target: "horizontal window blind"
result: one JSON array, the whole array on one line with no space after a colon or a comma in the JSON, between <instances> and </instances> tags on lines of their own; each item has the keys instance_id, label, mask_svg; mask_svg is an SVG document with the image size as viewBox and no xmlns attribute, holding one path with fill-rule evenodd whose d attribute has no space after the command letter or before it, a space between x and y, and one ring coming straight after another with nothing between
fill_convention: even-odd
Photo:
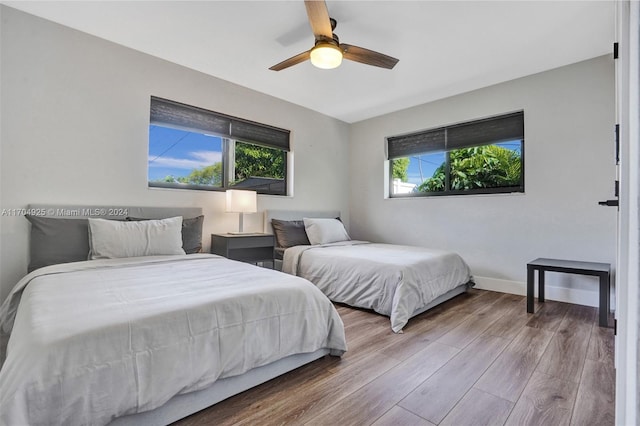
<instances>
[{"instance_id":1,"label":"horizontal window blind","mask_svg":"<svg viewBox=\"0 0 640 426\"><path fill-rule=\"evenodd\" d=\"M392 159L431 152L465 148L512 140L524 139L524 115L522 111L514 113L427 130L405 135L388 137L387 142L388 159Z\"/></svg>"},{"instance_id":2,"label":"horizontal window blind","mask_svg":"<svg viewBox=\"0 0 640 426\"><path fill-rule=\"evenodd\" d=\"M412 134L387 138L388 148L388 158L390 159L409 156L415 154L436 151L442 151L446 149L445 140L446 129L441 128Z\"/></svg>"},{"instance_id":3,"label":"horizontal window blind","mask_svg":"<svg viewBox=\"0 0 640 426\"><path fill-rule=\"evenodd\" d=\"M245 141L272 148L276 148L288 151L290 150L290 131L267 125L223 114L152 96L151 98L150 123L171 126L180 128L197 130L203 132Z\"/></svg>"}]
</instances>

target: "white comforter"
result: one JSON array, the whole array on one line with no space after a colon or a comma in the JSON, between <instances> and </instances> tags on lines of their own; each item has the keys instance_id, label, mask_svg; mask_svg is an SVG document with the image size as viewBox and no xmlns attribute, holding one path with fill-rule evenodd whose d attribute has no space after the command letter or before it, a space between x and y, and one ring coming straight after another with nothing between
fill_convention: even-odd
<instances>
[{"instance_id":1,"label":"white comforter","mask_svg":"<svg viewBox=\"0 0 640 426\"><path fill-rule=\"evenodd\" d=\"M0 424L12 425L65 424L106 424L115 417L156 408L177 394L206 388L219 378L234 376L293 354L310 352L329 347L333 355L341 355L346 349L343 323L330 301L312 284L300 278L211 255L189 255L89 261L46 267L31 273L18 283L0 309L0 323L5 332L11 332L6 360L0 371Z\"/></svg>"},{"instance_id":2,"label":"white comforter","mask_svg":"<svg viewBox=\"0 0 640 426\"><path fill-rule=\"evenodd\" d=\"M309 246L295 246L285 250L282 271L308 279L321 289L331 300L353 306L369 309L390 317L392 330L397 333L401 331L411 317L439 296L471 280L470 269L461 257L456 253L419 247L371 243L363 241L344 241L346 242Z\"/></svg>"}]
</instances>

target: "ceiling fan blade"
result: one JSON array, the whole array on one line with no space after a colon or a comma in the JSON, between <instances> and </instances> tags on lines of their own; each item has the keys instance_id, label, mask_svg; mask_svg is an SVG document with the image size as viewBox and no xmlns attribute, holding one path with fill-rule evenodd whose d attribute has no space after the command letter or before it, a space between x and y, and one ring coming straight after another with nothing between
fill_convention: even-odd
<instances>
[{"instance_id":1,"label":"ceiling fan blade","mask_svg":"<svg viewBox=\"0 0 640 426\"><path fill-rule=\"evenodd\" d=\"M305 0L305 5L312 30L316 39L323 38L332 39L333 35L328 9L324 0Z\"/></svg>"},{"instance_id":2,"label":"ceiling fan blade","mask_svg":"<svg viewBox=\"0 0 640 426\"><path fill-rule=\"evenodd\" d=\"M343 58L369 65L375 66L388 69L392 69L397 64L399 60L384 54L360 47L342 43L341 42L340 47L343 51Z\"/></svg>"},{"instance_id":3,"label":"ceiling fan blade","mask_svg":"<svg viewBox=\"0 0 640 426\"><path fill-rule=\"evenodd\" d=\"M310 57L310 50L305 52L301 53L283 61L269 68L270 70L279 71L308 60Z\"/></svg>"}]
</instances>

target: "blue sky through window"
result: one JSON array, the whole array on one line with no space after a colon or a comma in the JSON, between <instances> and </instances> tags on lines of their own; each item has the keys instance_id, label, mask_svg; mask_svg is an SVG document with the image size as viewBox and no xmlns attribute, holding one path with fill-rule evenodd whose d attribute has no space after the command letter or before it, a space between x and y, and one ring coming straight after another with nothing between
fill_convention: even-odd
<instances>
[{"instance_id":1,"label":"blue sky through window","mask_svg":"<svg viewBox=\"0 0 640 426\"><path fill-rule=\"evenodd\" d=\"M221 137L154 125L150 125L149 132L148 181L162 180L168 175L179 177L187 176L192 170L211 165L221 161L222 157L222 141Z\"/></svg>"},{"instance_id":2,"label":"blue sky through window","mask_svg":"<svg viewBox=\"0 0 640 426\"><path fill-rule=\"evenodd\" d=\"M407 170L408 182L418 185L428 178L432 177L435 171L445 160L445 152L435 152L426 154L410 156L410 162Z\"/></svg>"}]
</instances>

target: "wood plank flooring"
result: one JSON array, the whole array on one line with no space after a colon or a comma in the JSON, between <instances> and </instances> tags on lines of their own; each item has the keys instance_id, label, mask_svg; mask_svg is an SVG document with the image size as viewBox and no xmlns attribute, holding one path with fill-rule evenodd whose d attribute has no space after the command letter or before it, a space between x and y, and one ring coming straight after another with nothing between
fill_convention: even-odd
<instances>
[{"instance_id":1,"label":"wood plank flooring","mask_svg":"<svg viewBox=\"0 0 640 426\"><path fill-rule=\"evenodd\" d=\"M613 330L598 327L597 309L551 301L535 304L535 314L526 314L525 297L474 289L410 320L402 335L391 332L388 318L366 311L338 305L337 309L344 321L349 351L341 358L325 357L177 422L175 426L218 425L391 425L414 426L453 425L614 425L614 391Z\"/></svg>"}]
</instances>

